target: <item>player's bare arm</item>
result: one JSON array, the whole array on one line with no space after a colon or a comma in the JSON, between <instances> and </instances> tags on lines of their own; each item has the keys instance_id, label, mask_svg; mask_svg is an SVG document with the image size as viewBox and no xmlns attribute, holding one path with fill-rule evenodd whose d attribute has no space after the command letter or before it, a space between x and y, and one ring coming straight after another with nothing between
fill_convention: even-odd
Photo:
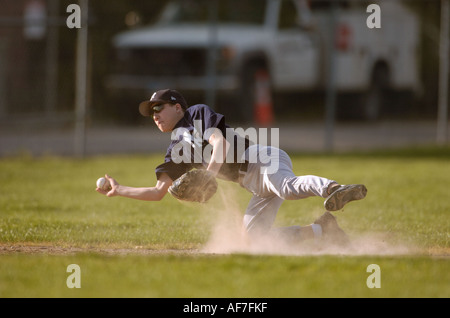
<instances>
[{"instance_id":1,"label":"player's bare arm","mask_svg":"<svg viewBox=\"0 0 450 318\"><path fill-rule=\"evenodd\" d=\"M99 188L96 189L96 191L109 197L120 196L129 198L134 199L146 201L160 201L165 195L168 191L168 189L172 184L172 180L168 175L163 173L159 178L155 186L153 187L132 187L121 185L113 178L107 175L105 177L109 182L111 186L111 191L105 191Z\"/></svg>"},{"instance_id":2,"label":"player's bare arm","mask_svg":"<svg viewBox=\"0 0 450 318\"><path fill-rule=\"evenodd\" d=\"M207 168L207 170L211 172L216 176L225 160L227 153L230 147L229 143L220 132L218 133L213 133L207 141L213 146L213 149L210 162Z\"/></svg>"}]
</instances>

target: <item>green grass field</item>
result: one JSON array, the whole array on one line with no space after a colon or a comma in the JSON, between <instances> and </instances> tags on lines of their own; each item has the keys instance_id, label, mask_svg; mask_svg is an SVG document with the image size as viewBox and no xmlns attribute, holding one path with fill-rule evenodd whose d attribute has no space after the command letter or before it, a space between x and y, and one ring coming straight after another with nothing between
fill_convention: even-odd
<instances>
[{"instance_id":1,"label":"green grass field","mask_svg":"<svg viewBox=\"0 0 450 318\"><path fill-rule=\"evenodd\" d=\"M355 242L356 251L315 252L313 242L303 250L290 249L288 253L274 249L247 250L242 248L223 250L227 243L235 241L235 233L217 226L221 224L230 225L242 216L251 195L237 185L220 182L220 191L207 205L180 203L168 195L160 202L144 202L121 198L107 198L95 192L95 179L107 173L123 184L133 186L152 186L156 182L154 168L162 159L162 155L113 156L78 159L47 156L35 158L26 155L0 159L0 297L217 297L224 298L247 297L291 298L310 297L450 297L449 201L450 148L431 148L384 152L326 155L316 154L292 155L296 174L313 174L334 179L342 183L365 183L369 193L363 201L353 202L336 214L340 225ZM302 225L310 224L323 213L323 199L311 198L305 200L284 202L276 221L277 226ZM70 274L66 269L69 264L79 264L81 271L81 288L67 288L66 280ZM380 265L381 288L368 288L366 281L371 273L366 271L369 264Z\"/></svg>"}]
</instances>

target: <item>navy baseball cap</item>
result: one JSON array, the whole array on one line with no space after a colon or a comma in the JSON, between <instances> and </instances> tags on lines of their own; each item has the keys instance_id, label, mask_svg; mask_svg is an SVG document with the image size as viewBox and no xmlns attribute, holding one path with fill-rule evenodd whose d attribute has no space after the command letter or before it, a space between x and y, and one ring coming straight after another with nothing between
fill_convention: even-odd
<instances>
[{"instance_id":1,"label":"navy baseball cap","mask_svg":"<svg viewBox=\"0 0 450 318\"><path fill-rule=\"evenodd\" d=\"M179 103L185 111L188 107L188 106L184 98L178 91L170 89L162 89L164 90L159 90L154 93L149 100L141 102L139 105L139 111L142 115L147 117L152 116L154 111L158 111L162 108L160 106L167 103L174 104Z\"/></svg>"}]
</instances>

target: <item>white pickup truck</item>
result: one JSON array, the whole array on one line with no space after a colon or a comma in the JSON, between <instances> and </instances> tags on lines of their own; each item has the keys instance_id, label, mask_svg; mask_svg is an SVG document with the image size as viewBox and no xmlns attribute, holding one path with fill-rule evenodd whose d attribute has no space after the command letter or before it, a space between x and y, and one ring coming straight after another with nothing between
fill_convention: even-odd
<instances>
[{"instance_id":1,"label":"white pickup truck","mask_svg":"<svg viewBox=\"0 0 450 318\"><path fill-rule=\"evenodd\" d=\"M183 0L169 2L155 24L123 32L114 37L113 44L117 59L114 72L106 80L107 87L116 93L138 93L143 98L155 90L168 87L185 92L204 92L213 87L218 94L228 93L236 97L238 102L232 103L220 111L240 119L251 119L254 100L254 87L257 73L262 70L269 74L271 91L275 93L292 92L326 92L329 75L329 51L335 51L334 76L335 90L338 95L350 94L360 97L357 112L366 119L377 119L384 105L383 97L386 91L418 92L420 88L418 57L419 34L417 17L398 1L339 1L335 23L330 25L330 10L332 1L318 0L219 0ZM371 13L365 10L370 3L378 3L381 10L381 28L369 28L366 22ZM217 11L209 10L215 2ZM216 12L216 18L211 18L211 12ZM334 49L330 50L330 43L334 43Z\"/></svg>"}]
</instances>

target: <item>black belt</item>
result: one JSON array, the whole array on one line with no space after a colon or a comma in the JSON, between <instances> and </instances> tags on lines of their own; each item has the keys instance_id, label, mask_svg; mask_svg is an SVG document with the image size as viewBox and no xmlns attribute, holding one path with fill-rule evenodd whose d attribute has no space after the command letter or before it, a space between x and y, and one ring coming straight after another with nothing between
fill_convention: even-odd
<instances>
[{"instance_id":1,"label":"black belt","mask_svg":"<svg viewBox=\"0 0 450 318\"><path fill-rule=\"evenodd\" d=\"M247 171L249 162L247 160L242 163L241 163L239 167L238 180L239 184L243 187L243 183L242 183Z\"/></svg>"},{"instance_id":2,"label":"black belt","mask_svg":"<svg viewBox=\"0 0 450 318\"><path fill-rule=\"evenodd\" d=\"M249 162L246 159L244 162L240 164L239 169L240 174L241 172L246 173L247 171Z\"/></svg>"}]
</instances>

